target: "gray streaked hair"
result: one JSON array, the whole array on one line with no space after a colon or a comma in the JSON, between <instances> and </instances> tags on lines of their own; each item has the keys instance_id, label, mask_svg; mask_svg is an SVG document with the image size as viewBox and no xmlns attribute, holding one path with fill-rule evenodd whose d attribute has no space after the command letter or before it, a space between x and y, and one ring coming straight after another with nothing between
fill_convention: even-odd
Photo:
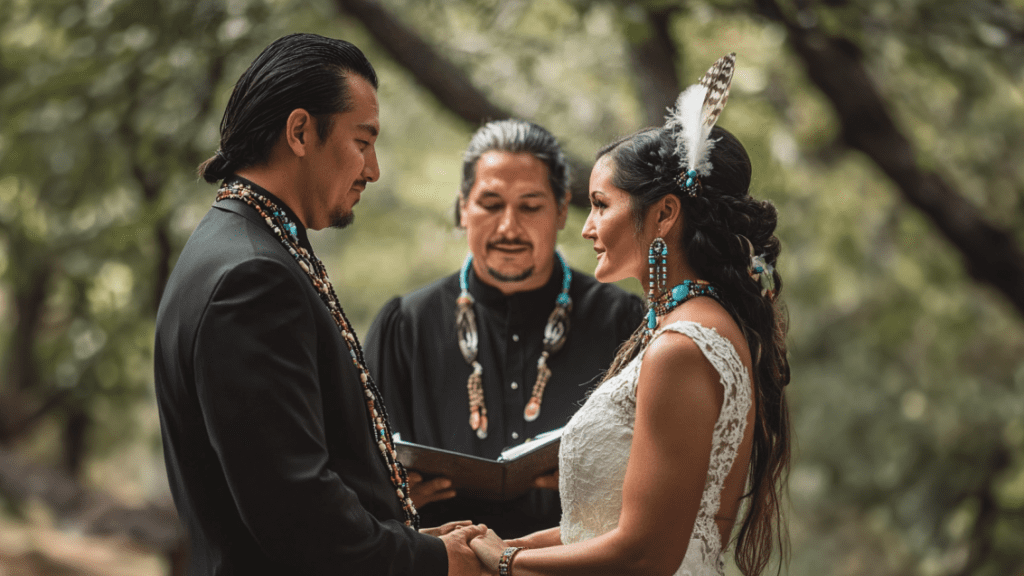
<instances>
[{"instance_id":1,"label":"gray streaked hair","mask_svg":"<svg viewBox=\"0 0 1024 576\"><path fill-rule=\"evenodd\" d=\"M507 119L488 122L474 133L463 158L463 172L461 188L462 199L466 199L475 182L477 162L484 153L491 151L500 151L513 153L526 152L540 160L548 167L548 178L558 204L562 203L569 188L569 167L560 146L554 136L544 128L534 123L518 119Z\"/></svg>"}]
</instances>

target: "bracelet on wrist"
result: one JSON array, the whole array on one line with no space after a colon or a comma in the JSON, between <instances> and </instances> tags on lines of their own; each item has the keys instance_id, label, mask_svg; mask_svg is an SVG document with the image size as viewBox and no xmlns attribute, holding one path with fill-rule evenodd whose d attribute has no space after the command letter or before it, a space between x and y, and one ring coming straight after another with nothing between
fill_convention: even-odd
<instances>
[{"instance_id":1,"label":"bracelet on wrist","mask_svg":"<svg viewBox=\"0 0 1024 576\"><path fill-rule=\"evenodd\" d=\"M514 556L522 550L527 549L524 547L507 547L504 551L499 561L498 568L499 576L512 576L511 567Z\"/></svg>"}]
</instances>

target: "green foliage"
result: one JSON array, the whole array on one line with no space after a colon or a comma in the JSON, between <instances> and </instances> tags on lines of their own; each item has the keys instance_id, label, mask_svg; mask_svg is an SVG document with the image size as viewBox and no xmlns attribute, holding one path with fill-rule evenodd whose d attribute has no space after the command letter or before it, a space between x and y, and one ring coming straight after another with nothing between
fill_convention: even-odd
<instances>
[{"instance_id":1,"label":"green foliage","mask_svg":"<svg viewBox=\"0 0 1024 576\"><path fill-rule=\"evenodd\" d=\"M7 427L55 396L62 404L45 422L52 428L77 409L92 417L90 454L95 458L140 441L152 443L152 336L155 302L164 273L213 198L213 187L195 182L194 167L217 148L217 126L233 82L261 48L287 31L310 31L350 39L363 48L380 72L382 180L367 188L352 228L312 235L349 314L361 334L386 300L454 271L465 256L465 240L451 225L463 150L473 129L442 109L354 23L325 0L138 1L0 0L0 334L0 416ZM756 17L748 4L726 1L689 2L673 21L682 79L695 79L717 56L736 50L739 62L733 92L721 122L745 143L754 164L753 194L777 205L794 380L789 389L796 439L791 480L793 559L787 574L814 574L1009 574L1024 564L1024 327L1019 316L998 294L971 281L962 258L868 161L844 149L833 113L786 47L784 31ZM1024 239L1020 156L1024 153L1020 2L875 1L808 3L801 18L854 41L923 165L940 173L991 218ZM640 127L642 115L627 53L645 11L672 7L664 2L389 0L383 3L451 58L497 103L550 128L572 154L588 159L601 144ZM591 271L594 255L579 233L586 212L574 208L559 243L573 266ZM38 322L26 316L37 299Z\"/></svg>"}]
</instances>

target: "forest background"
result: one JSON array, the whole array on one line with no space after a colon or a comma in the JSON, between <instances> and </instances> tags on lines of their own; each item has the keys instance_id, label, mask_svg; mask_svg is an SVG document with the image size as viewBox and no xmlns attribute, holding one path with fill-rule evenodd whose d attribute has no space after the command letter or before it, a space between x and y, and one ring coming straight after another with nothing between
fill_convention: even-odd
<instances>
[{"instance_id":1,"label":"forest background","mask_svg":"<svg viewBox=\"0 0 1024 576\"><path fill-rule=\"evenodd\" d=\"M348 39L364 50L380 74L382 178L362 197L354 227L313 234L347 312L361 334L384 301L455 270L466 254L465 240L451 223L462 152L471 133L486 119L519 116L549 127L574 160L574 205L559 245L573 266L592 271L591 245L579 237L591 159L598 146L645 125L660 124L675 95L725 52L739 54L732 95L720 123L742 139L754 162L753 194L778 206L793 382L788 389L796 440L790 486L791 560L782 573L797 575L1024 575L1024 38L1024 0L603 0L0 0L0 501L0 574L181 574L184 549L166 487L153 391L152 358L155 307L178 252L213 200L214 188L196 179L195 167L217 149L219 121L234 81L264 46L286 33L304 31Z\"/></svg>"}]
</instances>

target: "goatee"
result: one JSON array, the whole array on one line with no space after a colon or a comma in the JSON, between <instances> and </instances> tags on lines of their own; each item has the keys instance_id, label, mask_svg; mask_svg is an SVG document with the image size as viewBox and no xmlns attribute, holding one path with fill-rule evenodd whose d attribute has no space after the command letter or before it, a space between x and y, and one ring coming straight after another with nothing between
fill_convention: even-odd
<instances>
[{"instance_id":1,"label":"goatee","mask_svg":"<svg viewBox=\"0 0 1024 576\"><path fill-rule=\"evenodd\" d=\"M494 269L489 267L488 272L493 278L501 282L507 282L509 283L522 281L530 277L534 271L534 267L530 267L518 274L512 275L506 275L501 273Z\"/></svg>"},{"instance_id":2,"label":"goatee","mask_svg":"<svg viewBox=\"0 0 1024 576\"><path fill-rule=\"evenodd\" d=\"M342 229L350 225L354 222L354 212L350 212L343 214L338 214L333 217L329 226L332 228Z\"/></svg>"}]
</instances>

